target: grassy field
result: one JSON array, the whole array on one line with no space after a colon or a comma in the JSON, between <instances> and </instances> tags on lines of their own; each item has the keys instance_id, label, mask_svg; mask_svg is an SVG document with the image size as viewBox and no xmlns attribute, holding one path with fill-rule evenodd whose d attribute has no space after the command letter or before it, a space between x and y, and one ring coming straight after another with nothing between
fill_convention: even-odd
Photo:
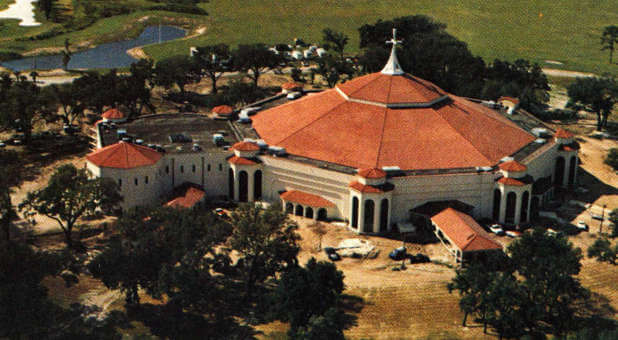
<instances>
[{"instance_id":1,"label":"grassy field","mask_svg":"<svg viewBox=\"0 0 618 340\"><path fill-rule=\"evenodd\" d=\"M326 27L345 32L350 38L347 53L358 52L358 28L363 24L405 15L426 14L448 25L447 30L456 37L468 43L471 51L489 61L498 58L511 60L525 58L549 67L600 73L608 72L618 75L618 64L609 65L607 51L600 51L600 34L605 26L618 24L618 13L615 0L547 1L522 0L518 1L468 1L446 0L438 2L431 0L342 0L335 2L328 0L305 1L301 0L276 1L272 0L243 0L241 7L237 1L225 0L214 0L199 5L209 12L210 16L196 16L165 12L139 12L105 19L83 31L70 33L42 41L12 41L0 38L0 51L12 51L21 53L41 47L60 46L66 37L75 42L87 40L98 42L101 37L117 37L121 34L138 34L126 28L145 16L154 17L190 17L195 26L206 26L206 33L191 39L169 42L155 46L149 46L144 50L156 59L175 54L184 53L191 46L223 42L233 45L240 43L261 42L270 43L289 42L295 37L302 37L305 41L316 42L321 39L321 30ZM47 23L39 28L18 28L11 24L0 27L0 37L7 37L30 36L49 29L56 24ZM142 0L129 0L130 5L145 6L150 2ZM546 60L559 61L563 65L547 64ZM0 0L1 7L10 0Z\"/></svg>"}]
</instances>

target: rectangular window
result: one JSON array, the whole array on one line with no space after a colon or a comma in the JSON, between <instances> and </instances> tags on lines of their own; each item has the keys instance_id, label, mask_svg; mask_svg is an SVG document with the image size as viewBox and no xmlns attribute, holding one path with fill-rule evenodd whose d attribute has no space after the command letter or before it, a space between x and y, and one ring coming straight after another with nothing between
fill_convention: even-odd
<instances>
[{"instance_id":1,"label":"rectangular window","mask_svg":"<svg viewBox=\"0 0 618 340\"><path fill-rule=\"evenodd\" d=\"M182 164L180 167L180 172L183 173L184 173L184 167Z\"/></svg>"},{"instance_id":2,"label":"rectangular window","mask_svg":"<svg viewBox=\"0 0 618 340\"><path fill-rule=\"evenodd\" d=\"M169 166L166 166L165 169L166 174L169 174Z\"/></svg>"},{"instance_id":3,"label":"rectangular window","mask_svg":"<svg viewBox=\"0 0 618 340\"><path fill-rule=\"evenodd\" d=\"M221 163L219 163L219 171L223 171L223 168Z\"/></svg>"},{"instance_id":4,"label":"rectangular window","mask_svg":"<svg viewBox=\"0 0 618 340\"><path fill-rule=\"evenodd\" d=\"M122 179L118 179L118 187L121 188L122 186Z\"/></svg>"},{"instance_id":5,"label":"rectangular window","mask_svg":"<svg viewBox=\"0 0 618 340\"><path fill-rule=\"evenodd\" d=\"M209 171L211 171L211 166L209 163L207 166L207 171L211 172Z\"/></svg>"},{"instance_id":6,"label":"rectangular window","mask_svg":"<svg viewBox=\"0 0 618 340\"><path fill-rule=\"evenodd\" d=\"M134 180L135 185L137 186L138 184L138 180L136 177Z\"/></svg>"},{"instance_id":7,"label":"rectangular window","mask_svg":"<svg viewBox=\"0 0 618 340\"><path fill-rule=\"evenodd\" d=\"M192 166L192 172L195 173L196 169L196 167L194 163Z\"/></svg>"},{"instance_id":8,"label":"rectangular window","mask_svg":"<svg viewBox=\"0 0 618 340\"><path fill-rule=\"evenodd\" d=\"M148 176L145 176L145 184L148 184L149 180Z\"/></svg>"}]
</instances>

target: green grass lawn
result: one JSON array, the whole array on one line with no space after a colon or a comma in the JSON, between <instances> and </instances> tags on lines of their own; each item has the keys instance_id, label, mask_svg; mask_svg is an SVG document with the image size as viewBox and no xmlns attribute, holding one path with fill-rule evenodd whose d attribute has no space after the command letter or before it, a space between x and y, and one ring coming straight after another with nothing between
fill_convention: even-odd
<instances>
[{"instance_id":1,"label":"green grass lawn","mask_svg":"<svg viewBox=\"0 0 618 340\"><path fill-rule=\"evenodd\" d=\"M6 41L2 37L29 36L48 29L54 24L47 23L39 28L17 28L10 24L0 28L0 51L12 51L21 53L38 47L61 46L67 36L77 46L79 41L89 40L98 42L116 38L120 35L135 35L139 33L134 25L138 18L161 16L175 18L186 16L193 20L190 27L206 26L206 34L190 39L170 42L146 47L145 51L157 60L170 55L187 53L189 47L222 42L234 45L241 43L261 42L268 43L290 42L296 36L310 42L321 41L321 30L326 27L345 32L351 38L347 51L352 54L358 52L358 28L363 24L405 15L426 14L448 25L447 31L468 44L473 53L491 62L494 58L511 60L524 58L548 67L600 73L607 72L618 75L618 64L608 65L608 51L600 51L600 35L605 26L618 24L617 0L544 1L536 0L502 1L442 0L338 0L289 0L285 1L263 0L212 0L199 6L210 12L210 16L195 16L177 13L144 11L105 19L82 31L65 34L43 41ZM139 0L128 0L133 4L148 5L149 1ZM563 65L546 64L545 60L560 61ZM7 1L0 0L0 6Z\"/></svg>"}]
</instances>

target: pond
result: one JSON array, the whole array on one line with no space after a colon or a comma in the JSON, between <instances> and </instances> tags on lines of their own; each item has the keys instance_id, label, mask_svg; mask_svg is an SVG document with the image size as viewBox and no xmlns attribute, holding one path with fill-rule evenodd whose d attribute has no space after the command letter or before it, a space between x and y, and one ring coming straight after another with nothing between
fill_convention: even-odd
<instances>
[{"instance_id":1,"label":"pond","mask_svg":"<svg viewBox=\"0 0 618 340\"><path fill-rule=\"evenodd\" d=\"M74 69L118 68L131 66L130 65L137 60L125 53L130 49L139 46L172 40L186 36L186 30L172 26L148 26L144 30L138 37L134 39L102 44L92 49L74 53L71 58L67 68ZM0 66L16 71L20 71L34 69L44 70L45 69L57 69L62 68L62 54L45 56L30 57L2 62Z\"/></svg>"},{"instance_id":2,"label":"pond","mask_svg":"<svg viewBox=\"0 0 618 340\"><path fill-rule=\"evenodd\" d=\"M16 0L15 3L10 4L8 8L0 12L0 19L16 19L20 20L19 26L38 26L41 24L36 21L34 14L34 7L33 2L36 2L38 0Z\"/></svg>"}]
</instances>

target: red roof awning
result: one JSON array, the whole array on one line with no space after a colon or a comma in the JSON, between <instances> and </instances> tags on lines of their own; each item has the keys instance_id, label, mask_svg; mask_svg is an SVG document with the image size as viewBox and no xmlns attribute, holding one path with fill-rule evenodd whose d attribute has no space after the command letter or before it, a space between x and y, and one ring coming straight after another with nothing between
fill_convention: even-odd
<instances>
[{"instance_id":1,"label":"red roof awning","mask_svg":"<svg viewBox=\"0 0 618 340\"><path fill-rule=\"evenodd\" d=\"M286 201L300 204L313 207L333 207L336 205L330 201L325 199L320 196L300 191L294 190L290 190L285 192L280 195L281 199Z\"/></svg>"},{"instance_id":2,"label":"red roof awning","mask_svg":"<svg viewBox=\"0 0 618 340\"><path fill-rule=\"evenodd\" d=\"M432 222L463 252L493 250L502 249L501 245L490 238L489 234L470 216L464 213L451 208L447 208L431 218Z\"/></svg>"}]
</instances>

